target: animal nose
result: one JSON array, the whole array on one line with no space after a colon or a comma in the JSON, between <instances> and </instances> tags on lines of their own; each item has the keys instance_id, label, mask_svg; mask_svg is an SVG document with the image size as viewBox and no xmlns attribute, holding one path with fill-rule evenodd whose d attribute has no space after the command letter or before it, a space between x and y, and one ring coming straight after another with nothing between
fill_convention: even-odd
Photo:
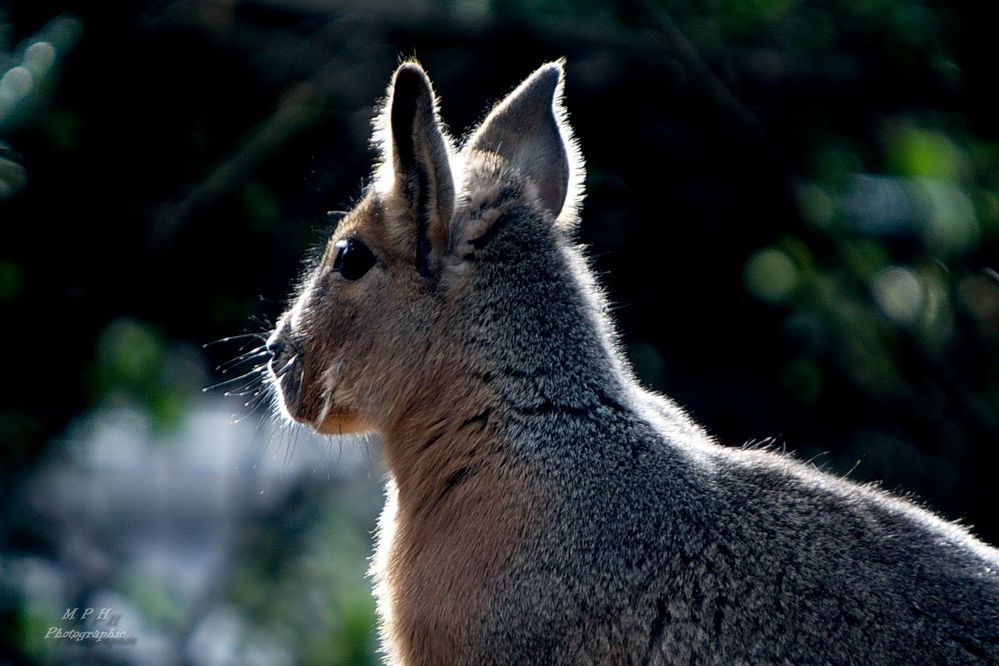
<instances>
[{"instance_id":1,"label":"animal nose","mask_svg":"<svg viewBox=\"0 0 999 666\"><path fill-rule=\"evenodd\" d=\"M285 348L284 342L276 334L267 341L266 350L271 354L272 358L278 358L283 352Z\"/></svg>"}]
</instances>

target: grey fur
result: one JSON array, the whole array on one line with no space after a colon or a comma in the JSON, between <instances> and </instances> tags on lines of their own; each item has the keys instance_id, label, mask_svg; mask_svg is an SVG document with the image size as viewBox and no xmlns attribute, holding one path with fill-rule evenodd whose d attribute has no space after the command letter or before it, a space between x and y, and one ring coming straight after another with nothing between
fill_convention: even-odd
<instances>
[{"instance_id":1,"label":"grey fur","mask_svg":"<svg viewBox=\"0 0 999 666\"><path fill-rule=\"evenodd\" d=\"M548 64L502 102L463 148L457 200L432 292L413 301L422 329L406 329L406 312L395 315L410 335L389 335L391 349L372 343L361 352L325 359L352 388L334 396L375 428L390 432L389 422L424 423L428 448L445 433L487 432L493 448L485 461L451 474L437 502L458 504L483 465L503 469L531 489L533 524L479 587L485 602L457 624L437 622L432 612L385 639L389 656L407 663L526 664L932 664L999 663L999 552L905 500L828 475L774 452L719 447L670 400L642 391L617 347L606 304L563 222L575 216L580 165L560 108L561 64ZM381 557L392 557L391 533L408 527L403 521L434 507L407 507L406 477L391 461L390 505L382 521ZM340 322L333 318L301 331L323 297L307 288L276 336L336 336ZM447 373L476 380L484 402L464 405L460 396L419 395ZM394 581L375 563L383 609L392 609ZM353 362L380 380L369 386L349 369ZM382 376L397 376L399 398L384 386ZM387 438L389 453L412 444ZM491 490L499 500L513 491L499 486ZM430 585L450 586L446 571ZM427 350L423 361L412 359L420 344ZM346 288L314 277L329 290Z\"/></svg>"},{"instance_id":2,"label":"grey fur","mask_svg":"<svg viewBox=\"0 0 999 666\"><path fill-rule=\"evenodd\" d=\"M468 149L493 152L505 158L508 164L515 166L523 178L537 187L539 201L555 218L560 214L568 192L570 165L558 118L553 112L553 103L561 81L561 64L552 63L538 69L489 115L468 142Z\"/></svg>"}]
</instances>

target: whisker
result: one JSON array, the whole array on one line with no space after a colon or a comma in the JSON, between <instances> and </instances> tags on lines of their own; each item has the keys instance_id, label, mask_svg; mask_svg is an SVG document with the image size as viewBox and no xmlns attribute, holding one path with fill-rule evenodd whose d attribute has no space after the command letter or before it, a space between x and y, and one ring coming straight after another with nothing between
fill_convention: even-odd
<instances>
[{"instance_id":1,"label":"whisker","mask_svg":"<svg viewBox=\"0 0 999 666\"><path fill-rule=\"evenodd\" d=\"M255 379L251 379L241 386L225 391L223 395L227 397L240 397L248 395L258 389L261 385L259 380Z\"/></svg>"},{"instance_id":2,"label":"whisker","mask_svg":"<svg viewBox=\"0 0 999 666\"><path fill-rule=\"evenodd\" d=\"M241 413L233 416L233 422L239 422L251 415L270 397L272 393L266 381L262 379L254 384L247 386L246 390L240 393L226 393L227 396L232 396L241 397L250 396L243 403L243 409Z\"/></svg>"},{"instance_id":3,"label":"whisker","mask_svg":"<svg viewBox=\"0 0 999 666\"><path fill-rule=\"evenodd\" d=\"M264 315L251 315L250 320L257 324L262 326L266 330L269 336L270 331L274 328L273 321L270 320L270 318ZM268 300L261 296L261 300Z\"/></svg>"},{"instance_id":4,"label":"whisker","mask_svg":"<svg viewBox=\"0 0 999 666\"><path fill-rule=\"evenodd\" d=\"M202 344L202 348L208 348L219 344L242 340L251 339L266 340L267 336L265 332L254 332L250 333L239 334L225 337Z\"/></svg>"},{"instance_id":5,"label":"whisker","mask_svg":"<svg viewBox=\"0 0 999 666\"><path fill-rule=\"evenodd\" d=\"M249 408L251 413L259 408L269 397L269 392L262 389L256 393L245 403Z\"/></svg>"},{"instance_id":6,"label":"whisker","mask_svg":"<svg viewBox=\"0 0 999 666\"><path fill-rule=\"evenodd\" d=\"M263 384L259 381L252 381L244 386L224 393L224 396L229 397L244 397L250 395L254 397L260 393L263 389Z\"/></svg>"},{"instance_id":7,"label":"whisker","mask_svg":"<svg viewBox=\"0 0 999 666\"><path fill-rule=\"evenodd\" d=\"M274 373L278 378L282 377L292 366L299 356L299 354L295 354L286 362L287 363ZM304 368L303 370L303 380L304 378Z\"/></svg>"},{"instance_id":8,"label":"whisker","mask_svg":"<svg viewBox=\"0 0 999 666\"><path fill-rule=\"evenodd\" d=\"M258 420L251 438L246 449L241 457L238 465L240 469L247 473L248 471L257 469L259 463L268 446L273 435L273 430L269 427L274 422L267 418L267 414L262 414ZM237 423L249 414L243 414L238 421L236 416L233 417L233 423ZM266 438L261 436L266 430L267 434Z\"/></svg>"},{"instance_id":9,"label":"whisker","mask_svg":"<svg viewBox=\"0 0 999 666\"><path fill-rule=\"evenodd\" d=\"M263 346L255 348L221 364L215 368L216 372L222 372L223 374L237 365L244 362L270 354Z\"/></svg>"},{"instance_id":10,"label":"whisker","mask_svg":"<svg viewBox=\"0 0 999 666\"><path fill-rule=\"evenodd\" d=\"M250 370L242 375L229 379L214 384L203 388L201 392L206 392L218 389L226 386L233 385L252 376L261 374L262 370L266 368L266 364L257 364Z\"/></svg>"}]
</instances>

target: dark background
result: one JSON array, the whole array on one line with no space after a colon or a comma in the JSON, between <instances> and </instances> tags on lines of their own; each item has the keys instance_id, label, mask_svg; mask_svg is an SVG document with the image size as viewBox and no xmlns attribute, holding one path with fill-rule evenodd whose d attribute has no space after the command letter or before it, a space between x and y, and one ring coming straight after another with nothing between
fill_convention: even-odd
<instances>
[{"instance_id":1,"label":"dark background","mask_svg":"<svg viewBox=\"0 0 999 666\"><path fill-rule=\"evenodd\" d=\"M0 557L45 562L71 577L75 569L54 522L25 503L39 468L57 454L75 420L124 405L143 414L155 436L177 432L207 385L224 377L210 369L240 353L240 344L200 345L233 334L264 331L277 316L305 252L329 229L324 213L348 207L370 172L369 125L375 104L400 57L418 56L435 82L445 122L459 135L537 65L567 57L566 103L588 165L581 235L609 293L624 344L646 385L675 397L724 444L769 441L838 474L914 495L949 519L959 519L992 544L999 543L999 274L999 109L994 30L986 3L903 0L660 0L380 2L187 0L80 3L31 0L0 3L0 301L4 357L0 407ZM0 614L3 651L12 662L61 659L31 636L31 595L12 581L9 565ZM305 644L293 659L350 663L371 652L367 609L352 633L333 621L335 646ZM266 553L246 551L261 582L297 574L280 540ZM86 606L94 589L119 589L112 575L75 581L71 598ZM283 505L288 511L322 505L323 485L337 485L335 460L314 494ZM278 507L254 528L267 535L291 519ZM218 592L237 610L254 606L231 590Z\"/></svg>"}]
</instances>

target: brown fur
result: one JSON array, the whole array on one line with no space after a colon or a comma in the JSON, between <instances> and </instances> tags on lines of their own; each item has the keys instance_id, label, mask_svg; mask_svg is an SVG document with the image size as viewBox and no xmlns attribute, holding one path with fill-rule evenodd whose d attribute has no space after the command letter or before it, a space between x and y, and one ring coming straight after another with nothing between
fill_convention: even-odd
<instances>
[{"instance_id":1,"label":"brown fur","mask_svg":"<svg viewBox=\"0 0 999 666\"><path fill-rule=\"evenodd\" d=\"M473 633L496 591L490 587L531 530L536 530L544 516L536 510L542 505L530 481L505 463L504 453L487 413L495 399L477 378L461 371L462 365L452 363L458 349L433 349L430 357L439 361L453 360L438 382L423 388L406 407L405 416L386 426L384 433L384 456L395 481L395 500L382 519L382 524L395 526L381 534L378 557L374 560L371 573L378 582L378 595L383 613L383 637L393 663L418 664L467 662L460 649L472 643ZM455 405L481 405L483 411L454 410Z\"/></svg>"},{"instance_id":2,"label":"brown fur","mask_svg":"<svg viewBox=\"0 0 999 666\"><path fill-rule=\"evenodd\" d=\"M386 556L372 572L380 584L379 594L391 609L383 628L386 645L398 664L468 663L468 656L458 652L470 644L496 593L492 582L514 556L518 546L538 523L538 515L529 516L532 502L528 484L522 479L513 478L499 466L483 461L470 479L442 497L441 485L434 484L430 503L415 504L401 492L395 514L396 531ZM504 493L497 497L497 488L504 488Z\"/></svg>"}]
</instances>

